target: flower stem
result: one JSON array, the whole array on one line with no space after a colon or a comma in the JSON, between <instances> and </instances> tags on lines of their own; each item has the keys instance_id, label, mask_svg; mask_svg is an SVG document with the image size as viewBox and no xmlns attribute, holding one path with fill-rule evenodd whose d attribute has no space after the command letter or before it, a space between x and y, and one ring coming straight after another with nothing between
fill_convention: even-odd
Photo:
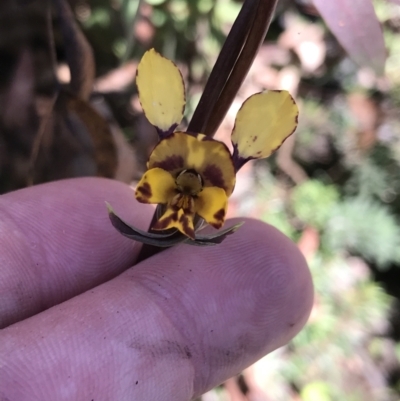
<instances>
[{"instance_id":1,"label":"flower stem","mask_svg":"<svg viewBox=\"0 0 400 401\"><path fill-rule=\"evenodd\" d=\"M243 5L227 37L208 79L202 95L188 126L188 131L195 133L204 133L206 125L224 87L227 81L245 43L253 21L258 4L260 0L245 0Z\"/></svg>"},{"instance_id":2,"label":"flower stem","mask_svg":"<svg viewBox=\"0 0 400 401\"><path fill-rule=\"evenodd\" d=\"M249 70L258 51L264 39L272 18L278 0L246 0L223 46L208 80L201 98L188 127L189 132L199 132L212 137L215 133L225 116Z\"/></svg>"},{"instance_id":3,"label":"flower stem","mask_svg":"<svg viewBox=\"0 0 400 401\"><path fill-rule=\"evenodd\" d=\"M220 125L233 101L249 70L259 49L263 42L271 21L277 2L277 0L259 0L254 20L250 26L250 30L242 50L222 91L208 120L203 133L208 136L213 136Z\"/></svg>"}]
</instances>

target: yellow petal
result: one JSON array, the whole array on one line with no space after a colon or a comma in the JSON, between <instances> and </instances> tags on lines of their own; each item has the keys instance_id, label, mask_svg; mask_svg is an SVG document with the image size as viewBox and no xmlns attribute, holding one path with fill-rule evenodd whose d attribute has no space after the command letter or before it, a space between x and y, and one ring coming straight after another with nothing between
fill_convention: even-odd
<instances>
[{"instance_id":1,"label":"yellow petal","mask_svg":"<svg viewBox=\"0 0 400 401\"><path fill-rule=\"evenodd\" d=\"M144 54L138 66L136 81L139 94L139 99L145 114L150 123L155 126L161 131L166 132L172 130L181 122L185 105L185 90L183 80L180 71L173 62L163 57L152 48Z\"/></svg>"},{"instance_id":2,"label":"yellow petal","mask_svg":"<svg viewBox=\"0 0 400 401\"><path fill-rule=\"evenodd\" d=\"M211 187L213 186L225 189L228 196L232 193L235 183L235 170L233 164L231 155L227 147L221 142L212 139L200 134L196 136L181 132L175 132L166 138L160 141L150 156L148 164L148 168L152 168L159 167L169 172L175 177L183 170L188 169L192 169L201 175L205 187Z\"/></svg>"},{"instance_id":3,"label":"yellow petal","mask_svg":"<svg viewBox=\"0 0 400 401\"><path fill-rule=\"evenodd\" d=\"M220 228L224 223L227 207L227 201L228 199L225 191L220 188L216 187L209 187L204 189L199 194L195 200L195 207L196 213L200 215L206 222L216 228Z\"/></svg>"},{"instance_id":4,"label":"yellow petal","mask_svg":"<svg viewBox=\"0 0 400 401\"><path fill-rule=\"evenodd\" d=\"M239 155L242 159L263 158L267 157L281 146L285 139L295 131L298 121L298 109L294 100L287 91L269 91L258 93L248 98L243 104L236 117L234 129L232 133L232 143L237 149Z\"/></svg>"},{"instance_id":5,"label":"yellow petal","mask_svg":"<svg viewBox=\"0 0 400 401\"><path fill-rule=\"evenodd\" d=\"M147 171L143 176L137 186L135 194L137 200L142 203L168 203L172 199L175 194L175 181L170 173L160 168L155 168Z\"/></svg>"},{"instance_id":6,"label":"yellow petal","mask_svg":"<svg viewBox=\"0 0 400 401\"><path fill-rule=\"evenodd\" d=\"M193 223L194 214L191 213L187 210L179 209L169 206L164 214L156 223L152 228L155 230L163 230L172 228L176 228L182 233L192 239L196 238L195 237L195 233Z\"/></svg>"}]
</instances>

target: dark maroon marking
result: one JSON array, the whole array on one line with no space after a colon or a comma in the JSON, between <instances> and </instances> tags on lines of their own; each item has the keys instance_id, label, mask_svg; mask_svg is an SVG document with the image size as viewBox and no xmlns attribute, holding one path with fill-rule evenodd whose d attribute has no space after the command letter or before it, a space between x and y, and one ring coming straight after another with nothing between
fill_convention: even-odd
<instances>
[{"instance_id":1,"label":"dark maroon marking","mask_svg":"<svg viewBox=\"0 0 400 401\"><path fill-rule=\"evenodd\" d=\"M186 214L191 214L193 210L193 209L190 205L186 208L182 208L183 212Z\"/></svg>"},{"instance_id":2,"label":"dark maroon marking","mask_svg":"<svg viewBox=\"0 0 400 401\"><path fill-rule=\"evenodd\" d=\"M226 187L225 183L221 169L217 166L213 164L208 164L207 166L202 173L202 175L203 179L207 180L213 185L211 186L215 186L226 189Z\"/></svg>"},{"instance_id":3,"label":"dark maroon marking","mask_svg":"<svg viewBox=\"0 0 400 401\"><path fill-rule=\"evenodd\" d=\"M192 211L192 202L189 201L187 207L181 207L182 211L183 209L184 214L186 214L190 215ZM192 195L191 198L193 198Z\"/></svg>"},{"instance_id":4,"label":"dark maroon marking","mask_svg":"<svg viewBox=\"0 0 400 401\"><path fill-rule=\"evenodd\" d=\"M170 172L174 170L183 168L184 166L184 160L182 156L174 155L168 157L162 161L158 162L155 162L152 166L152 168L158 167Z\"/></svg>"},{"instance_id":5,"label":"dark maroon marking","mask_svg":"<svg viewBox=\"0 0 400 401\"><path fill-rule=\"evenodd\" d=\"M253 143L257 140L258 136L254 136L252 140Z\"/></svg>"},{"instance_id":6,"label":"dark maroon marking","mask_svg":"<svg viewBox=\"0 0 400 401\"><path fill-rule=\"evenodd\" d=\"M238 148L237 144L232 143L233 147L233 150L232 159L235 165L235 158L236 160L239 156L238 152Z\"/></svg>"},{"instance_id":7,"label":"dark maroon marking","mask_svg":"<svg viewBox=\"0 0 400 401\"><path fill-rule=\"evenodd\" d=\"M174 212L178 212L180 208L177 204L172 204L174 205L170 205L170 207ZM175 221L177 218L176 216Z\"/></svg>"},{"instance_id":8,"label":"dark maroon marking","mask_svg":"<svg viewBox=\"0 0 400 401\"><path fill-rule=\"evenodd\" d=\"M136 198L137 201L141 203L148 203L148 198L144 198L140 196L137 195Z\"/></svg>"},{"instance_id":9,"label":"dark maroon marking","mask_svg":"<svg viewBox=\"0 0 400 401\"><path fill-rule=\"evenodd\" d=\"M137 192L141 193L144 197L150 198L152 195L152 193L151 186L146 182L142 184L142 185L137 188Z\"/></svg>"},{"instance_id":10,"label":"dark maroon marking","mask_svg":"<svg viewBox=\"0 0 400 401\"><path fill-rule=\"evenodd\" d=\"M235 170L235 173L237 173L244 164L253 159L254 158L243 158L239 155L238 150L238 148L236 144L234 144L233 147L233 153L232 157ZM260 154L262 153L260 152L259 152Z\"/></svg>"},{"instance_id":11,"label":"dark maroon marking","mask_svg":"<svg viewBox=\"0 0 400 401\"><path fill-rule=\"evenodd\" d=\"M195 233L193 229L193 228L190 227L188 223L190 218L187 215L183 214L180 218L179 222L181 223L184 231L190 238L194 239L195 237Z\"/></svg>"},{"instance_id":12,"label":"dark maroon marking","mask_svg":"<svg viewBox=\"0 0 400 401\"><path fill-rule=\"evenodd\" d=\"M159 229L163 229L167 228L172 221L177 221L178 219L178 214L179 213L175 212L169 216L161 221L157 221L153 228Z\"/></svg>"},{"instance_id":13,"label":"dark maroon marking","mask_svg":"<svg viewBox=\"0 0 400 401\"><path fill-rule=\"evenodd\" d=\"M295 121L297 125L298 123L298 113L295 117Z\"/></svg>"},{"instance_id":14,"label":"dark maroon marking","mask_svg":"<svg viewBox=\"0 0 400 401\"><path fill-rule=\"evenodd\" d=\"M225 211L223 208L219 210L212 216L217 220L220 221L224 219L225 215Z\"/></svg>"},{"instance_id":15,"label":"dark maroon marking","mask_svg":"<svg viewBox=\"0 0 400 401\"><path fill-rule=\"evenodd\" d=\"M156 128L158 134L160 138L160 140L166 139L168 137L173 133L175 129L178 125L176 123L172 125L168 130L164 131L157 127ZM162 114L165 114L163 111Z\"/></svg>"}]
</instances>

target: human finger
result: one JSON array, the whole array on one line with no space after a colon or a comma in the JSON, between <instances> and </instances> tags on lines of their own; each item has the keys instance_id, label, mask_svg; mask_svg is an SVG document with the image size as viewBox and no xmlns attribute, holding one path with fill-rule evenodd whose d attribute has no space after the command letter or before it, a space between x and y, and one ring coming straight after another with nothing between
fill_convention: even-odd
<instances>
[{"instance_id":1,"label":"human finger","mask_svg":"<svg viewBox=\"0 0 400 401\"><path fill-rule=\"evenodd\" d=\"M123 237L112 227L108 217L105 201L109 201L121 215L142 229L147 230L153 212L153 208L136 202L131 187L116 181L97 178L80 178L60 181L36 186L6 194L0 197L0 282L0 328L37 313L114 277L133 264L142 245Z\"/></svg>"},{"instance_id":2,"label":"human finger","mask_svg":"<svg viewBox=\"0 0 400 401\"><path fill-rule=\"evenodd\" d=\"M94 400L188 401L237 373L264 355L289 341L303 326L311 309L313 294L311 279L304 259L293 243L272 227L250 219L233 235L229 237L220 245L210 248L200 248L184 245L171 248L144 261L106 283L29 319L6 328L0 334L0 398L23 401L32 401L48 399L83 401Z\"/></svg>"}]
</instances>

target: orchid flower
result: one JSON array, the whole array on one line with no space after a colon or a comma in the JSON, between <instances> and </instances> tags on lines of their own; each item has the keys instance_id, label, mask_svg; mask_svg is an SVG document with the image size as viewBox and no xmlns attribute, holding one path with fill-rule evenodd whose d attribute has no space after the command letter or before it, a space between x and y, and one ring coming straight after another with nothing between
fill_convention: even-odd
<instances>
[{"instance_id":1,"label":"orchid flower","mask_svg":"<svg viewBox=\"0 0 400 401\"><path fill-rule=\"evenodd\" d=\"M269 157L296 130L298 118L298 109L294 100L287 91L266 91L252 95L243 104L237 114L231 138L233 147L233 155L224 143L206 136L201 133L192 133L176 130L182 119L185 107L185 89L181 73L174 63L152 49L145 53L138 66L136 82L139 94L139 99L146 117L157 130L160 140L151 153L147 165L147 170L136 187L135 196L140 203L159 204L157 219L151 227L151 232L147 233L130 226L117 217L109 205L110 216L114 225L122 234L145 243L161 246L170 246L180 242L184 242L195 245L212 245L220 242L237 229L237 225L207 236L198 233L203 221L219 230L224 224L229 197L235 188L235 174L249 160Z\"/></svg>"}]
</instances>

